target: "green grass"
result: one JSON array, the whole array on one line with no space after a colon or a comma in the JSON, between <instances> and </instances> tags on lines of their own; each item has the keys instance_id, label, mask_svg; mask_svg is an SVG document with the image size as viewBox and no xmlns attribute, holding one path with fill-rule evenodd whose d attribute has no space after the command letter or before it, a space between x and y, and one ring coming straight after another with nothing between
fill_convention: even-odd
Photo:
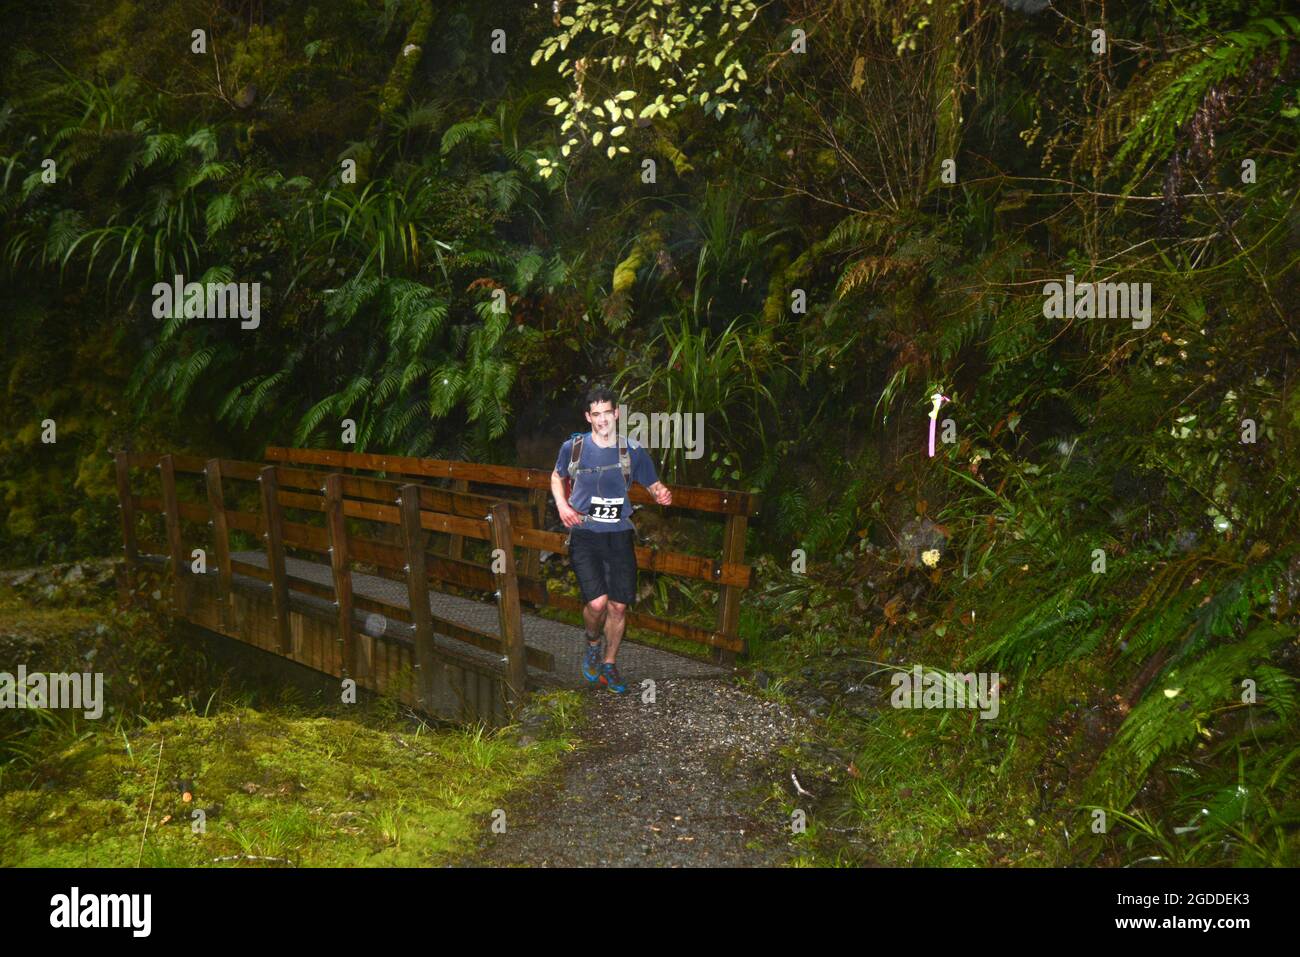
<instances>
[{"instance_id":1,"label":"green grass","mask_svg":"<svg viewBox=\"0 0 1300 957\"><path fill-rule=\"evenodd\" d=\"M386 698L311 713L291 694L277 699L236 687L196 688L157 700L180 687L185 653L133 617L126 623L109 604L84 608L34 607L6 591L0 595L0 633L29 636L25 647L6 647L6 659L20 653L32 670L72 670L89 644L115 645L117 654L99 653L96 666L108 665L105 688L128 690L107 698L117 707L98 722L65 711L8 711L0 735L0 865L93 867L310 866L426 866L450 862L473 847L508 793L549 772L576 743L572 733L582 705L577 694L565 691L535 696L530 706L547 717L531 744L520 748L513 728L432 726ZM155 705L140 709L137 688ZM207 816L201 829L193 813L197 808ZM268 702L258 710L247 705L252 699Z\"/></svg>"},{"instance_id":2,"label":"green grass","mask_svg":"<svg viewBox=\"0 0 1300 957\"><path fill-rule=\"evenodd\" d=\"M547 772L572 744L564 729L521 749L506 730L369 727L357 721L332 717L286 717L239 707L214 715L180 714L124 736L101 730L58 751L47 752L0 791L0 839L4 864L12 866L210 866L247 856L299 866L424 866L446 862L471 846L506 793L524 781ZM193 809L206 812L205 833L194 833ZM192 784L192 801L186 803L181 788Z\"/></svg>"}]
</instances>

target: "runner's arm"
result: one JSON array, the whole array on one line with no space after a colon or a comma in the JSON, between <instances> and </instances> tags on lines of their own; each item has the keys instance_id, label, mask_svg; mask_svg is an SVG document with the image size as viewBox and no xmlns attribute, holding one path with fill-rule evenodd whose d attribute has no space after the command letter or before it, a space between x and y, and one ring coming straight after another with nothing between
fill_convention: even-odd
<instances>
[{"instance_id":1,"label":"runner's arm","mask_svg":"<svg viewBox=\"0 0 1300 957\"><path fill-rule=\"evenodd\" d=\"M567 505L564 495L564 479L557 470L553 470L550 483L552 495L558 509L562 510L563 507Z\"/></svg>"},{"instance_id":2,"label":"runner's arm","mask_svg":"<svg viewBox=\"0 0 1300 957\"><path fill-rule=\"evenodd\" d=\"M661 505L666 506L671 504L672 496L671 490L660 481L657 481L646 489L655 497L656 502Z\"/></svg>"},{"instance_id":3,"label":"runner's arm","mask_svg":"<svg viewBox=\"0 0 1300 957\"><path fill-rule=\"evenodd\" d=\"M658 504L662 506L670 505L672 499L671 492L658 478L653 462L645 448L638 445L634 447L631 453L632 457L633 473L632 480L642 485L655 499Z\"/></svg>"},{"instance_id":4,"label":"runner's arm","mask_svg":"<svg viewBox=\"0 0 1300 957\"><path fill-rule=\"evenodd\" d=\"M551 478L551 491L556 504L557 510L563 524L567 527L583 524L583 516L567 503L564 497L563 479L557 470L553 470Z\"/></svg>"}]
</instances>

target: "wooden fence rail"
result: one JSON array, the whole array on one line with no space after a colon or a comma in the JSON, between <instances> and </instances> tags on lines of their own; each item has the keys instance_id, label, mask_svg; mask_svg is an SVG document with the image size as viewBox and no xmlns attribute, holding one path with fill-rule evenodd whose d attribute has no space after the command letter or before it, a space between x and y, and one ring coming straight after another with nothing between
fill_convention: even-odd
<instances>
[{"instance_id":1,"label":"wooden fence rail","mask_svg":"<svg viewBox=\"0 0 1300 957\"><path fill-rule=\"evenodd\" d=\"M115 453L125 556L132 571L143 559L162 564L179 614L203 605L199 589L210 588L214 622L227 634L248 626L235 614L240 592L255 586L267 607L266 647L285 656L303 658L304 613L332 622L332 648L314 651L313 667L363 682L384 682L387 671L377 663L375 637L358 624L368 615L410 624L417 703L426 707L434 697L432 677L448 660L470 669L495 660L507 711L515 710L527 694L528 670L554 671L554 655L524 642L521 602L577 614L583 608L579 598L549 591L541 573L541 552L566 553L566 535L545 529L550 473L530 469L315 450L271 448L270 464L173 454ZM716 628L710 629L629 609L628 625L709 646L725 664L744 648L737 632L740 593L751 583L752 569L744 563L744 534L758 499L745 493L674 487L674 506L724 516L722 554L715 558L636 546L638 565L644 571L708 582L720 587ZM431 607L431 586L443 592L447 585L491 594L497 607L497 628L441 617ZM208 526L216 575L192 575L190 563L206 555L206 543L187 542L182 527L185 522ZM405 583L397 592L372 587L360 594L354 586L353 563L372 565L379 577ZM225 485L230 481L256 484L256 510L231 509ZM329 575L291 571L289 549L323 556ZM260 540L265 566L231 549L231 533L240 531ZM157 497L132 491L131 469L156 470L159 482ZM162 542L138 538L139 517L162 516ZM203 476L198 502L180 496L177 474ZM466 542L484 542L495 560L485 565L466 559ZM434 641L437 633L479 650L479 657ZM291 520L286 510L320 514L319 525ZM358 521L379 527L381 538L349 528ZM440 488L410 480L412 476L444 479L450 487ZM431 552L434 534L447 537L446 555ZM653 501L646 492L635 487L632 500ZM383 473L345 475L342 468ZM525 493L523 501L509 498L514 489Z\"/></svg>"},{"instance_id":2,"label":"wooden fence rail","mask_svg":"<svg viewBox=\"0 0 1300 957\"><path fill-rule=\"evenodd\" d=\"M674 485L672 508L725 516L721 557L714 559L638 546L635 551L639 568L644 571L709 582L720 587L713 631L629 609L628 625L712 647L720 661L730 664L745 647L738 633L741 594L752 584L752 568L743 563L749 516L757 514L760 498L752 493ZM324 466L448 480L454 490L469 492L470 484L527 491L527 505L533 511L532 522L518 530L515 540L528 550L523 573L528 578L538 577L541 551L567 553L565 535L544 530L551 472L544 470L410 457L270 446L265 453L267 459L288 464ZM551 595L548 603L568 611L581 612L581 603L567 596ZM654 504L652 495L635 485L628 496L633 503ZM459 559L462 547L458 537L453 537L449 555Z\"/></svg>"},{"instance_id":3,"label":"wooden fence rail","mask_svg":"<svg viewBox=\"0 0 1300 957\"><path fill-rule=\"evenodd\" d=\"M553 670L554 660L548 652L524 647L519 594L537 595L537 582L518 583L513 557L512 513L530 517L529 510L483 497L384 481L225 460L118 452L115 457L126 559L132 570L141 562L141 544L136 533L136 515L154 513L164 518L167 574L178 615L188 612L195 592L181 520L210 526L216 568L220 622L231 627L235 573L269 583L277 651L290 656L296 651L290 627L292 595L299 594L330 599L335 610L340 677L362 679L373 676L374 641L356 628L356 611L378 613L413 625L419 702L427 705L430 675L437 667L433 636L435 631L501 656L506 683L508 710L515 711L526 695L526 668ZM428 598L430 579L496 593L500 635L432 615ZM428 530L448 532L488 542L506 554L505 571L495 575L486 568L427 555L425 539ZM394 601L357 596L353 590L351 562L365 561L406 578L407 608ZM291 577L286 568L287 547L328 556L333 587ZM227 508L222 480L233 478L257 482L261 509L255 513ZM231 557L230 530L244 531L264 540L266 568ZM360 536L348 529L348 517L395 525L402 530L402 546ZM130 468L151 466L159 471L161 498L139 496L131 491ZM176 472L203 474L206 503L181 501L177 492ZM284 519L284 508L322 511L326 522L322 529ZM319 497L286 491L280 485L321 490Z\"/></svg>"}]
</instances>

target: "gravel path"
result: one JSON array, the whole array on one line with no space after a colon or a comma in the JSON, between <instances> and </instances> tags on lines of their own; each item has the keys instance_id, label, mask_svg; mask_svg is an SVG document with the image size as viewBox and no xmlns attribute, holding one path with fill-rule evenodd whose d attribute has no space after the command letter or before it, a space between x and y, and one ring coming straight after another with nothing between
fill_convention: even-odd
<instances>
[{"instance_id":1,"label":"gravel path","mask_svg":"<svg viewBox=\"0 0 1300 957\"><path fill-rule=\"evenodd\" d=\"M565 758L558 772L527 791L506 798L506 833L485 833L476 852L461 863L468 866L772 866L788 857L789 822L776 801L762 802L783 775L775 749L790 741L804 719L789 714L777 703L757 699L728 680L666 679L657 682L655 703L643 703L631 679L626 697L593 689L579 749Z\"/></svg>"}]
</instances>

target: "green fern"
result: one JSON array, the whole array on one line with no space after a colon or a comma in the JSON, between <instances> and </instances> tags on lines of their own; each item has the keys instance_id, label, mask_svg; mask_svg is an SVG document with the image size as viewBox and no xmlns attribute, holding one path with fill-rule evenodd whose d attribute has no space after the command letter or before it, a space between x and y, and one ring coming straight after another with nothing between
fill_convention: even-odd
<instances>
[{"instance_id":1,"label":"green fern","mask_svg":"<svg viewBox=\"0 0 1300 957\"><path fill-rule=\"evenodd\" d=\"M1195 740L1218 710L1242 704L1240 681L1248 677L1265 683L1274 693L1260 698L1260 703L1284 721L1296 717L1295 681L1273 666L1259 662L1291 638L1282 627L1264 624L1236 643L1221 646L1178 668L1170 670L1131 712L1097 766L1089 782L1089 791L1110 806L1125 808L1142 783L1151 767L1164 755Z\"/></svg>"},{"instance_id":2,"label":"green fern","mask_svg":"<svg viewBox=\"0 0 1300 957\"><path fill-rule=\"evenodd\" d=\"M1227 32L1212 43L1197 46L1181 56L1157 63L1115 101L1099 118L1079 160L1088 155L1097 157L1114 142L1121 144L1109 164L1112 171L1128 165L1132 172L1123 192L1129 192L1147 174L1153 162L1167 155L1173 148L1178 129L1194 114L1212 87L1241 74L1276 46L1285 56L1289 42L1300 38L1300 20L1288 14L1274 18L1258 18L1238 30Z\"/></svg>"}]
</instances>

